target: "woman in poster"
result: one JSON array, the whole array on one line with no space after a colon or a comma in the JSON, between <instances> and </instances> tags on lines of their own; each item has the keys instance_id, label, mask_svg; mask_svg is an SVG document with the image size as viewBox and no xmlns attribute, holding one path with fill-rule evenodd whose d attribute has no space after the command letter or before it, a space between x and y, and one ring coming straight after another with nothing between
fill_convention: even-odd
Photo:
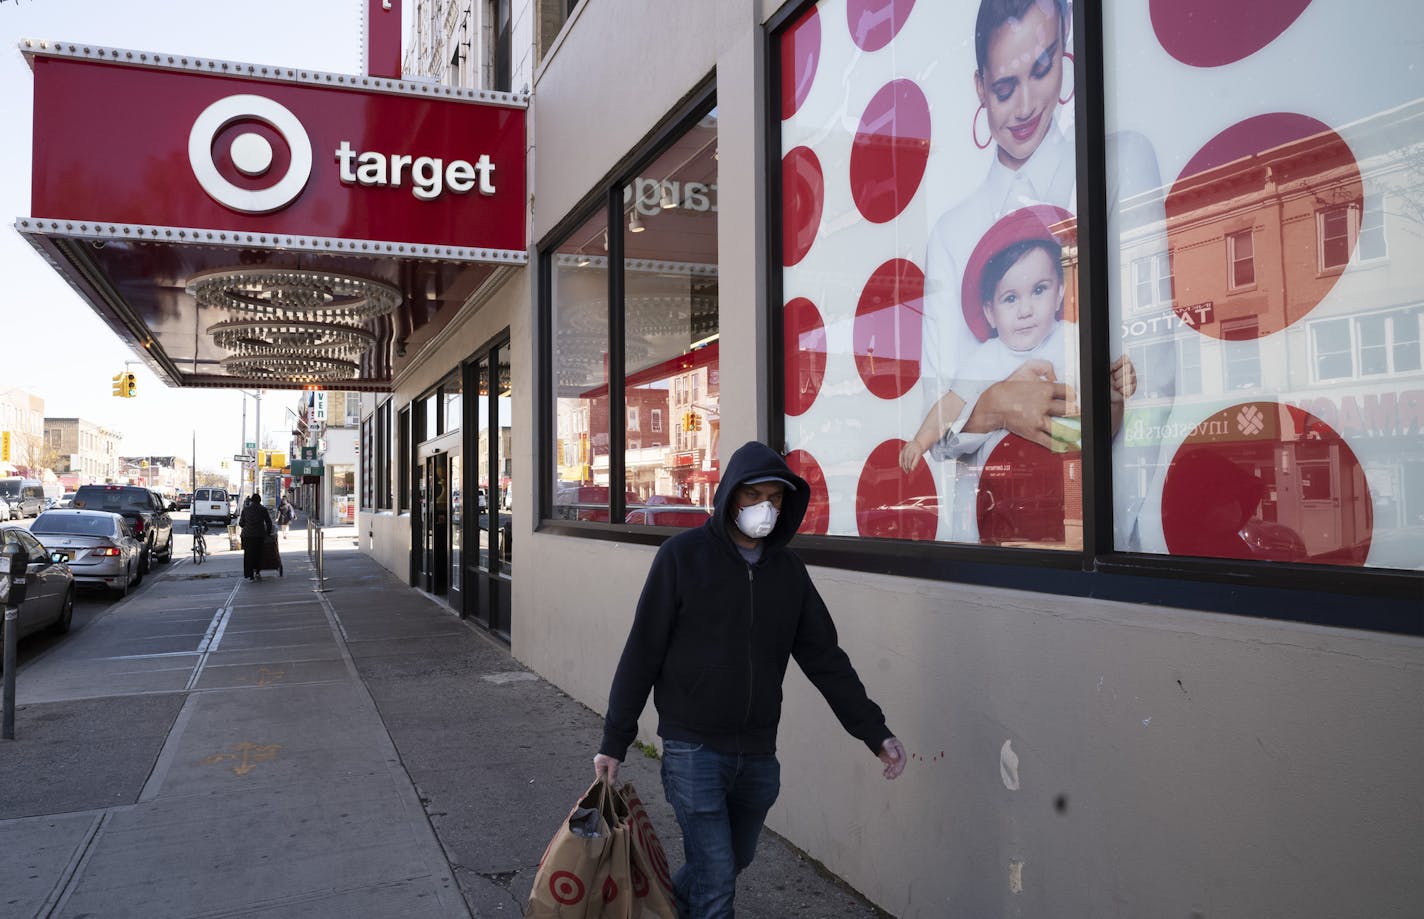
<instances>
[{"instance_id":1,"label":"woman in poster","mask_svg":"<svg viewBox=\"0 0 1424 919\"><path fill-rule=\"evenodd\" d=\"M962 277L970 256L988 230L1009 213L1045 204L1076 214L1076 165L1074 144L1056 123L1057 108L1072 99L1063 97L1064 67L1070 64L1067 0L982 0L976 21L974 87L980 103L972 127L975 146L995 148L988 174L973 193L938 219L927 243L924 330L923 405L942 435L929 452L940 464L942 531L955 541L979 541L974 507L977 473L955 479L952 457L974 453L994 433L1004 430L1052 450L1055 417L1077 415L1076 380L1061 380L1049 362L1029 360L1003 380L959 382L981 338L969 327L961 299ZM1108 138L1108 176L1121 187L1109 189L1110 225L1115 218L1119 196L1159 187L1155 156L1141 137L1123 134ZM1144 496L1129 494L1119 481L1115 493L1115 526L1118 548L1137 547L1136 520ZM1113 348L1114 391L1120 394L1140 387L1116 337ZM1146 385L1157 397L1171 396L1173 361L1154 361ZM1108 252L1109 271L1117 272L1118 252ZM1120 466L1120 450L1114 449L1114 468ZM983 119L987 141L978 134ZM1077 343L1067 343L1075 358Z\"/></svg>"}]
</instances>

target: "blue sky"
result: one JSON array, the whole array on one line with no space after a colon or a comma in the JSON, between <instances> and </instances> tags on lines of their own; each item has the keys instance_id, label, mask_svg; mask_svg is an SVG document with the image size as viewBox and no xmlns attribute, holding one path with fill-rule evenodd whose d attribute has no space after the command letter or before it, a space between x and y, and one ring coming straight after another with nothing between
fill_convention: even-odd
<instances>
[{"instance_id":1,"label":"blue sky","mask_svg":"<svg viewBox=\"0 0 1424 919\"><path fill-rule=\"evenodd\" d=\"M80 42L135 50L175 52L242 62L298 66L333 72L362 72L362 0L245 0L241 3L192 0L5 0L0 5L0 122L7 126L0 141L0 261L6 282L0 292L0 313L8 330L0 336L0 391L19 387L43 397L47 416L84 418L124 432L121 453L189 456L196 431L198 467L215 470L241 448L243 397L235 391L169 389L138 362L130 367L138 376L139 398L124 401L110 395L110 377L135 357L14 229L15 218L30 215L31 73L17 47L24 38ZM291 422L282 407L295 405L297 392L272 390L263 400L263 428L273 447L285 449ZM253 406L248 399L248 440L253 440ZM19 348L9 338L18 333L26 337Z\"/></svg>"}]
</instances>

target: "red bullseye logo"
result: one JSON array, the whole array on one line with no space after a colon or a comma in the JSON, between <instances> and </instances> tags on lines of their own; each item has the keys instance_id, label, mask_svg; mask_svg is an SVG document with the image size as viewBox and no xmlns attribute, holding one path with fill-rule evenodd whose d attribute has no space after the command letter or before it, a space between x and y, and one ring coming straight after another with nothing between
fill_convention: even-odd
<instances>
[{"instance_id":1,"label":"red bullseye logo","mask_svg":"<svg viewBox=\"0 0 1424 919\"><path fill-rule=\"evenodd\" d=\"M199 184L208 195L223 206L240 213L263 214L278 210L295 200L310 178L313 163L311 143L303 125L289 109L266 97L244 94L225 97L209 105L195 120L189 135L188 152L190 165ZM284 142L289 154L285 172L274 180L270 176L278 162L268 135L269 130ZM223 175L218 166L219 159L230 163L244 181L240 184ZM267 129L225 130L241 122L257 123ZM221 139L228 146L215 158L214 147ZM244 187L256 183L262 187Z\"/></svg>"},{"instance_id":2,"label":"red bullseye logo","mask_svg":"<svg viewBox=\"0 0 1424 919\"><path fill-rule=\"evenodd\" d=\"M572 905L582 901L585 892L583 882L573 873L566 871L557 871L550 876L549 885L550 893L559 904L566 905Z\"/></svg>"}]
</instances>

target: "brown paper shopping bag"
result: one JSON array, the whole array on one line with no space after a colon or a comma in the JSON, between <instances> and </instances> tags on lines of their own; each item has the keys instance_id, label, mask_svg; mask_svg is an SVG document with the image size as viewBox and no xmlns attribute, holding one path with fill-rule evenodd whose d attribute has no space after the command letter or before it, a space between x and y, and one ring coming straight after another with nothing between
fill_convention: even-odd
<instances>
[{"instance_id":1,"label":"brown paper shopping bag","mask_svg":"<svg viewBox=\"0 0 1424 919\"><path fill-rule=\"evenodd\" d=\"M560 919L594 919L603 915L603 885L616 850L615 832L624 819L617 814L620 808L617 794L606 781L600 780L594 783L577 802L546 848L534 880L525 917L556 917Z\"/></svg>"},{"instance_id":2,"label":"brown paper shopping bag","mask_svg":"<svg viewBox=\"0 0 1424 919\"><path fill-rule=\"evenodd\" d=\"M626 809L626 835L629 858L629 878L633 895L631 911L622 915L635 919L654 917L661 919L677 919L678 915L667 858L650 818L633 785L626 782L618 791Z\"/></svg>"}]
</instances>

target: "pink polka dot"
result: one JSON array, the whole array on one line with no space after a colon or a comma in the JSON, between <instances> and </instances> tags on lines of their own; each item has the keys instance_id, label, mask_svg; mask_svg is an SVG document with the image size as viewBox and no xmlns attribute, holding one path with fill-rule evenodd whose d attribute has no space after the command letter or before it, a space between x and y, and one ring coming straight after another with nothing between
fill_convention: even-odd
<instances>
[{"instance_id":1,"label":"pink polka dot","mask_svg":"<svg viewBox=\"0 0 1424 919\"><path fill-rule=\"evenodd\" d=\"M1169 552L1177 555L1347 565L1364 565L1372 538L1372 502L1365 471L1345 440L1323 420L1299 408L1270 401L1236 404L1204 420L1180 446L1170 462L1163 489L1162 520Z\"/></svg>"},{"instance_id":2,"label":"pink polka dot","mask_svg":"<svg viewBox=\"0 0 1424 919\"><path fill-rule=\"evenodd\" d=\"M858 533L863 536L913 540L934 540L938 524L939 502L933 475L927 463L918 463L910 474L904 474L899 465L899 454L906 442L898 438L880 443L871 453L862 469L857 486L856 511Z\"/></svg>"},{"instance_id":3,"label":"pink polka dot","mask_svg":"<svg viewBox=\"0 0 1424 919\"><path fill-rule=\"evenodd\" d=\"M872 223L884 223L896 217L908 204L920 185L928 160L931 124L928 102L919 87L913 81L901 79L889 82L877 92L865 109L852 145L849 170L852 196L861 214Z\"/></svg>"},{"instance_id":4,"label":"pink polka dot","mask_svg":"<svg viewBox=\"0 0 1424 919\"><path fill-rule=\"evenodd\" d=\"M1081 500L1081 454L1077 452L1057 453L1010 433L991 452L980 473L976 498L976 512L981 543L997 545L1025 545L1074 547L1081 546L1082 505Z\"/></svg>"},{"instance_id":5,"label":"pink polka dot","mask_svg":"<svg viewBox=\"0 0 1424 919\"><path fill-rule=\"evenodd\" d=\"M784 29L780 36L780 85L781 118L786 119L795 114L807 97L816 76L821 46L821 27L817 8L812 6L795 21Z\"/></svg>"},{"instance_id":6,"label":"pink polka dot","mask_svg":"<svg viewBox=\"0 0 1424 919\"><path fill-rule=\"evenodd\" d=\"M924 274L916 265L905 259L892 259L879 266L867 282L860 296L853 325L853 352L857 371L870 392L881 399L896 399L909 391L919 381L922 340Z\"/></svg>"},{"instance_id":7,"label":"pink polka dot","mask_svg":"<svg viewBox=\"0 0 1424 919\"><path fill-rule=\"evenodd\" d=\"M1264 48L1289 27L1309 5L1310 0L1254 0L1246 4L1238 0L1149 0L1151 20L1159 44L1173 57L1189 66L1214 67L1234 63Z\"/></svg>"},{"instance_id":8,"label":"pink polka dot","mask_svg":"<svg viewBox=\"0 0 1424 919\"><path fill-rule=\"evenodd\" d=\"M824 322L815 304L807 298L799 297L787 302L783 312L784 370L785 389L784 398L786 414L796 416L806 412L815 400L823 383L827 358L827 344Z\"/></svg>"},{"instance_id":9,"label":"pink polka dot","mask_svg":"<svg viewBox=\"0 0 1424 919\"><path fill-rule=\"evenodd\" d=\"M823 535L827 533L829 525L829 492L825 477L820 465L807 450L797 449L788 454L785 459L788 466L792 471L807 481L810 488L810 501L798 532L816 535Z\"/></svg>"},{"instance_id":10,"label":"pink polka dot","mask_svg":"<svg viewBox=\"0 0 1424 919\"><path fill-rule=\"evenodd\" d=\"M783 159L782 174L783 220L782 235L782 265L789 267L798 263L809 251L817 236L824 202L824 181L820 163L814 152L808 147L798 146L787 153Z\"/></svg>"},{"instance_id":11,"label":"pink polka dot","mask_svg":"<svg viewBox=\"0 0 1424 919\"><path fill-rule=\"evenodd\" d=\"M903 26L914 6L914 0L849 0L846 6L847 23L851 37L856 46L867 52L879 50L891 42Z\"/></svg>"},{"instance_id":12,"label":"pink polka dot","mask_svg":"<svg viewBox=\"0 0 1424 919\"><path fill-rule=\"evenodd\" d=\"M1228 340L1250 340L1278 332L1308 315L1334 287L1341 270L1322 270L1313 213L1326 207L1363 206L1359 166L1350 148L1338 134L1314 118L1294 113L1270 113L1243 120L1216 135L1194 155L1172 186L1165 203L1169 249L1173 258L1173 308L1186 326L1208 336ZM1277 198L1260 194L1269 180L1287 196L1306 195L1309 199L1282 206ZM1212 213L1231 204L1230 224ZM1282 217L1297 217L1294 228L1282 227ZM1238 205L1249 199L1259 201L1254 211ZM1230 257L1238 251L1246 252L1237 264Z\"/></svg>"}]
</instances>

